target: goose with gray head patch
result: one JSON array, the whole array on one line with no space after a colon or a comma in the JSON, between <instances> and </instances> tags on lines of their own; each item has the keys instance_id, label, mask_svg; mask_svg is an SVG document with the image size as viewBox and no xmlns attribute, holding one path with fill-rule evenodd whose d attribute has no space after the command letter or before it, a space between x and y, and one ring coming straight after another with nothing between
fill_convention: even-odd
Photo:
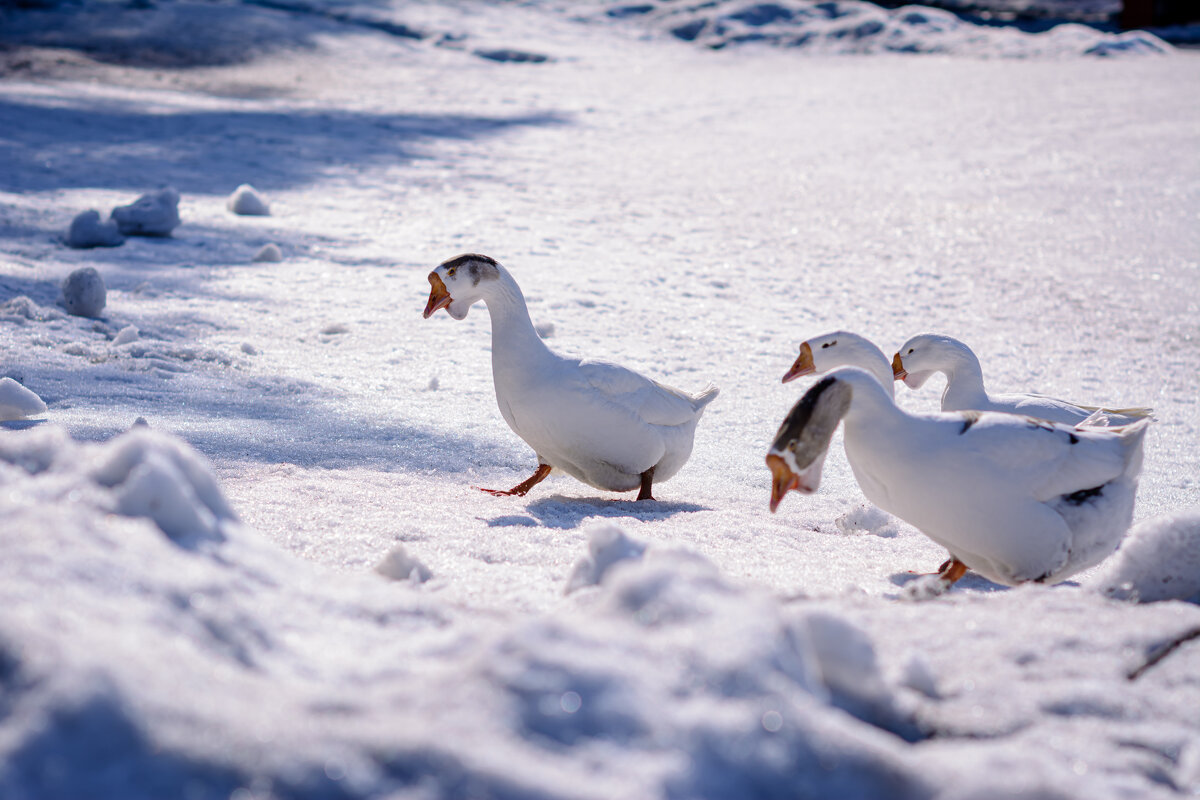
<instances>
[{"instance_id":1,"label":"goose with gray head patch","mask_svg":"<svg viewBox=\"0 0 1200 800\"><path fill-rule=\"evenodd\" d=\"M1014 585L1028 581L1056 583L1098 563L1114 551L1129 527L1142 459L1142 444L1149 419L1116 428L1075 428L1011 414L987 412L955 412L914 416L897 407L874 377L852 366L834 371L809 390L783 422L766 457L772 476L771 510L791 491L813 493L819 485L821 464L836 426L844 424L844 443L855 477L869 501L912 525L953 554L941 575L946 585L958 579L968 568L999 584Z\"/></svg>"},{"instance_id":2,"label":"goose with gray head patch","mask_svg":"<svg viewBox=\"0 0 1200 800\"><path fill-rule=\"evenodd\" d=\"M971 349L959 340L944 335L922 334L908 340L893 357L892 367L895 380L903 380L910 389L919 389L933 373L945 374L947 382L941 400L942 411L978 410L1021 414L1070 425L1087 424L1090 428L1123 425L1151 416L1153 409L1140 407L1128 408L1113 408L1078 404L1034 393L1016 393L989 395L985 389L980 362Z\"/></svg>"},{"instance_id":3,"label":"goose with gray head patch","mask_svg":"<svg viewBox=\"0 0 1200 800\"><path fill-rule=\"evenodd\" d=\"M539 466L531 477L508 490L483 490L492 494L523 496L556 468L595 488L619 492L639 490L638 499L652 499L652 486L675 475L691 455L696 426L706 406L719 394L712 384L696 395L666 386L613 363L560 356L549 349L534 329L523 294L510 273L492 257L468 253L445 261L427 276L432 287L424 313L426 319L443 307L454 319L465 319L472 304L482 301L487 306L492 323L492 361L494 385L501 414L512 430L534 449Z\"/></svg>"}]
</instances>

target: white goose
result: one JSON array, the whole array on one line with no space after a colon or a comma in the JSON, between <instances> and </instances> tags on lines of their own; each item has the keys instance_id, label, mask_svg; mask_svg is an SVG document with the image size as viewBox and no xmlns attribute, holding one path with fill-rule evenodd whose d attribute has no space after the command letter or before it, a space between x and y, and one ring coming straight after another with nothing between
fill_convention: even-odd
<instances>
[{"instance_id":1,"label":"white goose","mask_svg":"<svg viewBox=\"0 0 1200 800\"><path fill-rule=\"evenodd\" d=\"M912 416L896 406L874 378L858 368L843 368L828 375L808 391L783 422L766 458L773 475L771 505L773 512L788 491L814 492L820 481L820 467L835 427L845 421L845 446L860 487L871 502L909 523L951 552L952 560L942 568L941 579L948 586L970 569L998 583L1013 585L1028 581L1055 583L1100 562L1115 550L1129 527L1142 457L1142 443L1149 419L1118 428L1073 428L1017 415L971 411Z\"/></svg>"},{"instance_id":2,"label":"white goose","mask_svg":"<svg viewBox=\"0 0 1200 800\"><path fill-rule=\"evenodd\" d=\"M799 355L782 379L782 383L787 383L799 377L812 374L823 374L839 367L854 366L862 368L877 378L891 397L894 385L893 367L882 350L862 336L845 331L835 331L803 341L799 348Z\"/></svg>"},{"instance_id":3,"label":"white goose","mask_svg":"<svg viewBox=\"0 0 1200 800\"><path fill-rule=\"evenodd\" d=\"M895 355L892 363L895 379L902 379L910 389L919 389L931 375L939 371L946 376L947 382L941 401L942 411L978 410L1022 414L1065 424L1074 425L1086 422L1090 425L1123 425L1151 415L1152 408L1131 408L1115 409L1077 404L1042 395L1017 393L990 395L985 391L980 361L967 345L949 336L922 333L908 340Z\"/></svg>"},{"instance_id":4,"label":"white goose","mask_svg":"<svg viewBox=\"0 0 1200 800\"><path fill-rule=\"evenodd\" d=\"M509 490L483 490L492 494L523 496L556 468L596 488L621 492L639 489L638 500L652 499L652 484L670 479L691 455L695 429L705 407L719 394L712 384L696 396L665 386L617 364L559 356L550 350L535 331L521 290L507 270L491 257L468 253L443 262L428 275L431 291L424 313L425 319L443 307L454 319L465 319L471 305L482 300L487 306L492 322L492 361L495 390L501 414L512 430L534 449L539 464L533 476Z\"/></svg>"}]
</instances>

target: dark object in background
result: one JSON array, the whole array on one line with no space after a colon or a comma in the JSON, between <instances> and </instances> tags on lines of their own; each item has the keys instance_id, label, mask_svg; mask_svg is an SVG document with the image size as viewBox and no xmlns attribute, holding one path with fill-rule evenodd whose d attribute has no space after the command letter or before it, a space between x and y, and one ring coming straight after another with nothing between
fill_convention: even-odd
<instances>
[{"instance_id":1,"label":"dark object in background","mask_svg":"<svg viewBox=\"0 0 1200 800\"><path fill-rule=\"evenodd\" d=\"M1122 9L1119 19L1120 25L1123 29L1131 29L1180 25L1200 21L1200 3L1195 0L1123 0Z\"/></svg>"}]
</instances>

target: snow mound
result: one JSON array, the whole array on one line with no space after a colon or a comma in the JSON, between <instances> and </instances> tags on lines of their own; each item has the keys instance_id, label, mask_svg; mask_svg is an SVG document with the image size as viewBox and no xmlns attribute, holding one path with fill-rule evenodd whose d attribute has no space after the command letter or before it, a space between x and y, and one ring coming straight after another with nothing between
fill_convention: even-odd
<instances>
[{"instance_id":1,"label":"snow mound","mask_svg":"<svg viewBox=\"0 0 1200 800\"><path fill-rule=\"evenodd\" d=\"M1126 536L1119 550L1105 562L1086 584L1091 588L1111 597L1145 603L1176 599L1200 602L1200 508L1156 517L1135 525Z\"/></svg>"},{"instance_id":2,"label":"snow mound","mask_svg":"<svg viewBox=\"0 0 1200 800\"><path fill-rule=\"evenodd\" d=\"M55 308L41 306L26 295L18 295L0 305L0 321L19 325L23 325L29 322L44 322L63 319L65 315Z\"/></svg>"},{"instance_id":3,"label":"snow mound","mask_svg":"<svg viewBox=\"0 0 1200 800\"><path fill-rule=\"evenodd\" d=\"M396 581L408 581L414 584L426 582L432 577L432 572L422 562L408 554L403 545L396 545L375 568L375 572Z\"/></svg>"},{"instance_id":4,"label":"snow mound","mask_svg":"<svg viewBox=\"0 0 1200 800\"><path fill-rule=\"evenodd\" d=\"M283 255L279 246L273 243L268 243L258 250L252 260L255 262L278 263L283 261Z\"/></svg>"},{"instance_id":5,"label":"snow mound","mask_svg":"<svg viewBox=\"0 0 1200 800\"><path fill-rule=\"evenodd\" d=\"M842 533L848 535L865 533L887 538L895 537L899 531L895 519L882 510L872 505L863 503L835 519L835 524Z\"/></svg>"},{"instance_id":6,"label":"snow mound","mask_svg":"<svg viewBox=\"0 0 1200 800\"><path fill-rule=\"evenodd\" d=\"M102 222L98 210L88 210L77 215L71 222L66 239L66 243L70 248L82 249L98 247L115 247L124 243L125 239L121 234L115 221L111 219Z\"/></svg>"},{"instance_id":7,"label":"snow mound","mask_svg":"<svg viewBox=\"0 0 1200 800\"><path fill-rule=\"evenodd\" d=\"M134 203L114 208L111 213L111 217L116 223L121 234L154 237L167 237L181 222L178 210L179 192L173 188L168 187L160 190L142 195Z\"/></svg>"},{"instance_id":8,"label":"snow mound","mask_svg":"<svg viewBox=\"0 0 1200 800\"><path fill-rule=\"evenodd\" d=\"M47 410L47 406L38 395L10 377L5 377L0 380L0 421L23 419L32 416L43 413Z\"/></svg>"},{"instance_id":9,"label":"snow mound","mask_svg":"<svg viewBox=\"0 0 1200 800\"><path fill-rule=\"evenodd\" d=\"M133 325L128 325L123 327L117 332L112 341L113 346L120 346L132 343L138 341L140 334L139 329Z\"/></svg>"},{"instance_id":10,"label":"snow mound","mask_svg":"<svg viewBox=\"0 0 1200 800\"><path fill-rule=\"evenodd\" d=\"M250 786L271 787L270 796L368 798L419 785L427 797L823 797L848 796L929 797L933 793L903 741L912 725L885 679L871 637L837 614L786 605L762 590L732 584L708 560L683 551L655 551L609 575L586 605L509 618L464 618L461 606L428 593L398 593L380 582L328 573L272 547L237 523L204 462L183 442L141 426L103 444L79 444L54 426L0 438L0 604L17 612L0 616L0 678L6 714L0 721L0 796L229 797ZM581 794L574 788L598 780L596 792Z\"/></svg>"},{"instance_id":11,"label":"snow mound","mask_svg":"<svg viewBox=\"0 0 1200 800\"><path fill-rule=\"evenodd\" d=\"M96 268L86 267L72 271L62 284L62 293L64 306L71 315L94 318L99 316L106 304L106 288L103 280Z\"/></svg>"},{"instance_id":12,"label":"snow mound","mask_svg":"<svg viewBox=\"0 0 1200 800\"><path fill-rule=\"evenodd\" d=\"M269 206L256 190L250 184L242 184L231 194L227 201L227 209L236 215L257 216L266 216L270 214Z\"/></svg>"},{"instance_id":13,"label":"snow mound","mask_svg":"<svg viewBox=\"0 0 1200 800\"><path fill-rule=\"evenodd\" d=\"M620 562L640 559L646 550L646 544L631 539L617 526L608 524L599 526L592 530L589 537L589 553L576 563L564 589L566 594L584 587L598 585L611 567Z\"/></svg>"},{"instance_id":14,"label":"snow mound","mask_svg":"<svg viewBox=\"0 0 1200 800\"><path fill-rule=\"evenodd\" d=\"M1173 48L1151 33L1136 30L1115 36L1077 23L1062 24L1042 33L1029 33L1010 27L996 27L974 24L946 10L916 5L887 9L857 0L803 1L757 3L729 0L682 6L666 1L635 6L620 5L605 12L612 19L640 18L680 39L714 49L751 44L767 45L824 54L937 53L990 57L1124 56L1168 53Z\"/></svg>"}]
</instances>

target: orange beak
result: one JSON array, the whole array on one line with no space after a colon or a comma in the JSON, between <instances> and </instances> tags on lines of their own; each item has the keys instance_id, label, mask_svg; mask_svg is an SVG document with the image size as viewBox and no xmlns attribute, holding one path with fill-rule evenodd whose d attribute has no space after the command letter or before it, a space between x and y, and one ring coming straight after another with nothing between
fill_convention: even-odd
<instances>
[{"instance_id":1,"label":"orange beak","mask_svg":"<svg viewBox=\"0 0 1200 800\"><path fill-rule=\"evenodd\" d=\"M782 382L786 383L799 377L814 373L815 371L811 347L807 341L801 344L800 349L800 353L792 366L782 378Z\"/></svg>"},{"instance_id":2,"label":"orange beak","mask_svg":"<svg viewBox=\"0 0 1200 800\"><path fill-rule=\"evenodd\" d=\"M427 319L438 310L447 306L451 303L453 298L450 295L439 275L434 271L429 274L428 279L431 285L431 289L428 301L423 313L423 317Z\"/></svg>"},{"instance_id":3,"label":"orange beak","mask_svg":"<svg viewBox=\"0 0 1200 800\"><path fill-rule=\"evenodd\" d=\"M770 504L770 512L775 513L782 499L788 492L799 488L799 478L787 465L783 458L774 454L768 454L766 458L766 462L772 473L772 486Z\"/></svg>"},{"instance_id":4,"label":"orange beak","mask_svg":"<svg viewBox=\"0 0 1200 800\"><path fill-rule=\"evenodd\" d=\"M902 380L906 378L908 374L903 365L900 353L898 351L894 356L892 364L894 380Z\"/></svg>"}]
</instances>

